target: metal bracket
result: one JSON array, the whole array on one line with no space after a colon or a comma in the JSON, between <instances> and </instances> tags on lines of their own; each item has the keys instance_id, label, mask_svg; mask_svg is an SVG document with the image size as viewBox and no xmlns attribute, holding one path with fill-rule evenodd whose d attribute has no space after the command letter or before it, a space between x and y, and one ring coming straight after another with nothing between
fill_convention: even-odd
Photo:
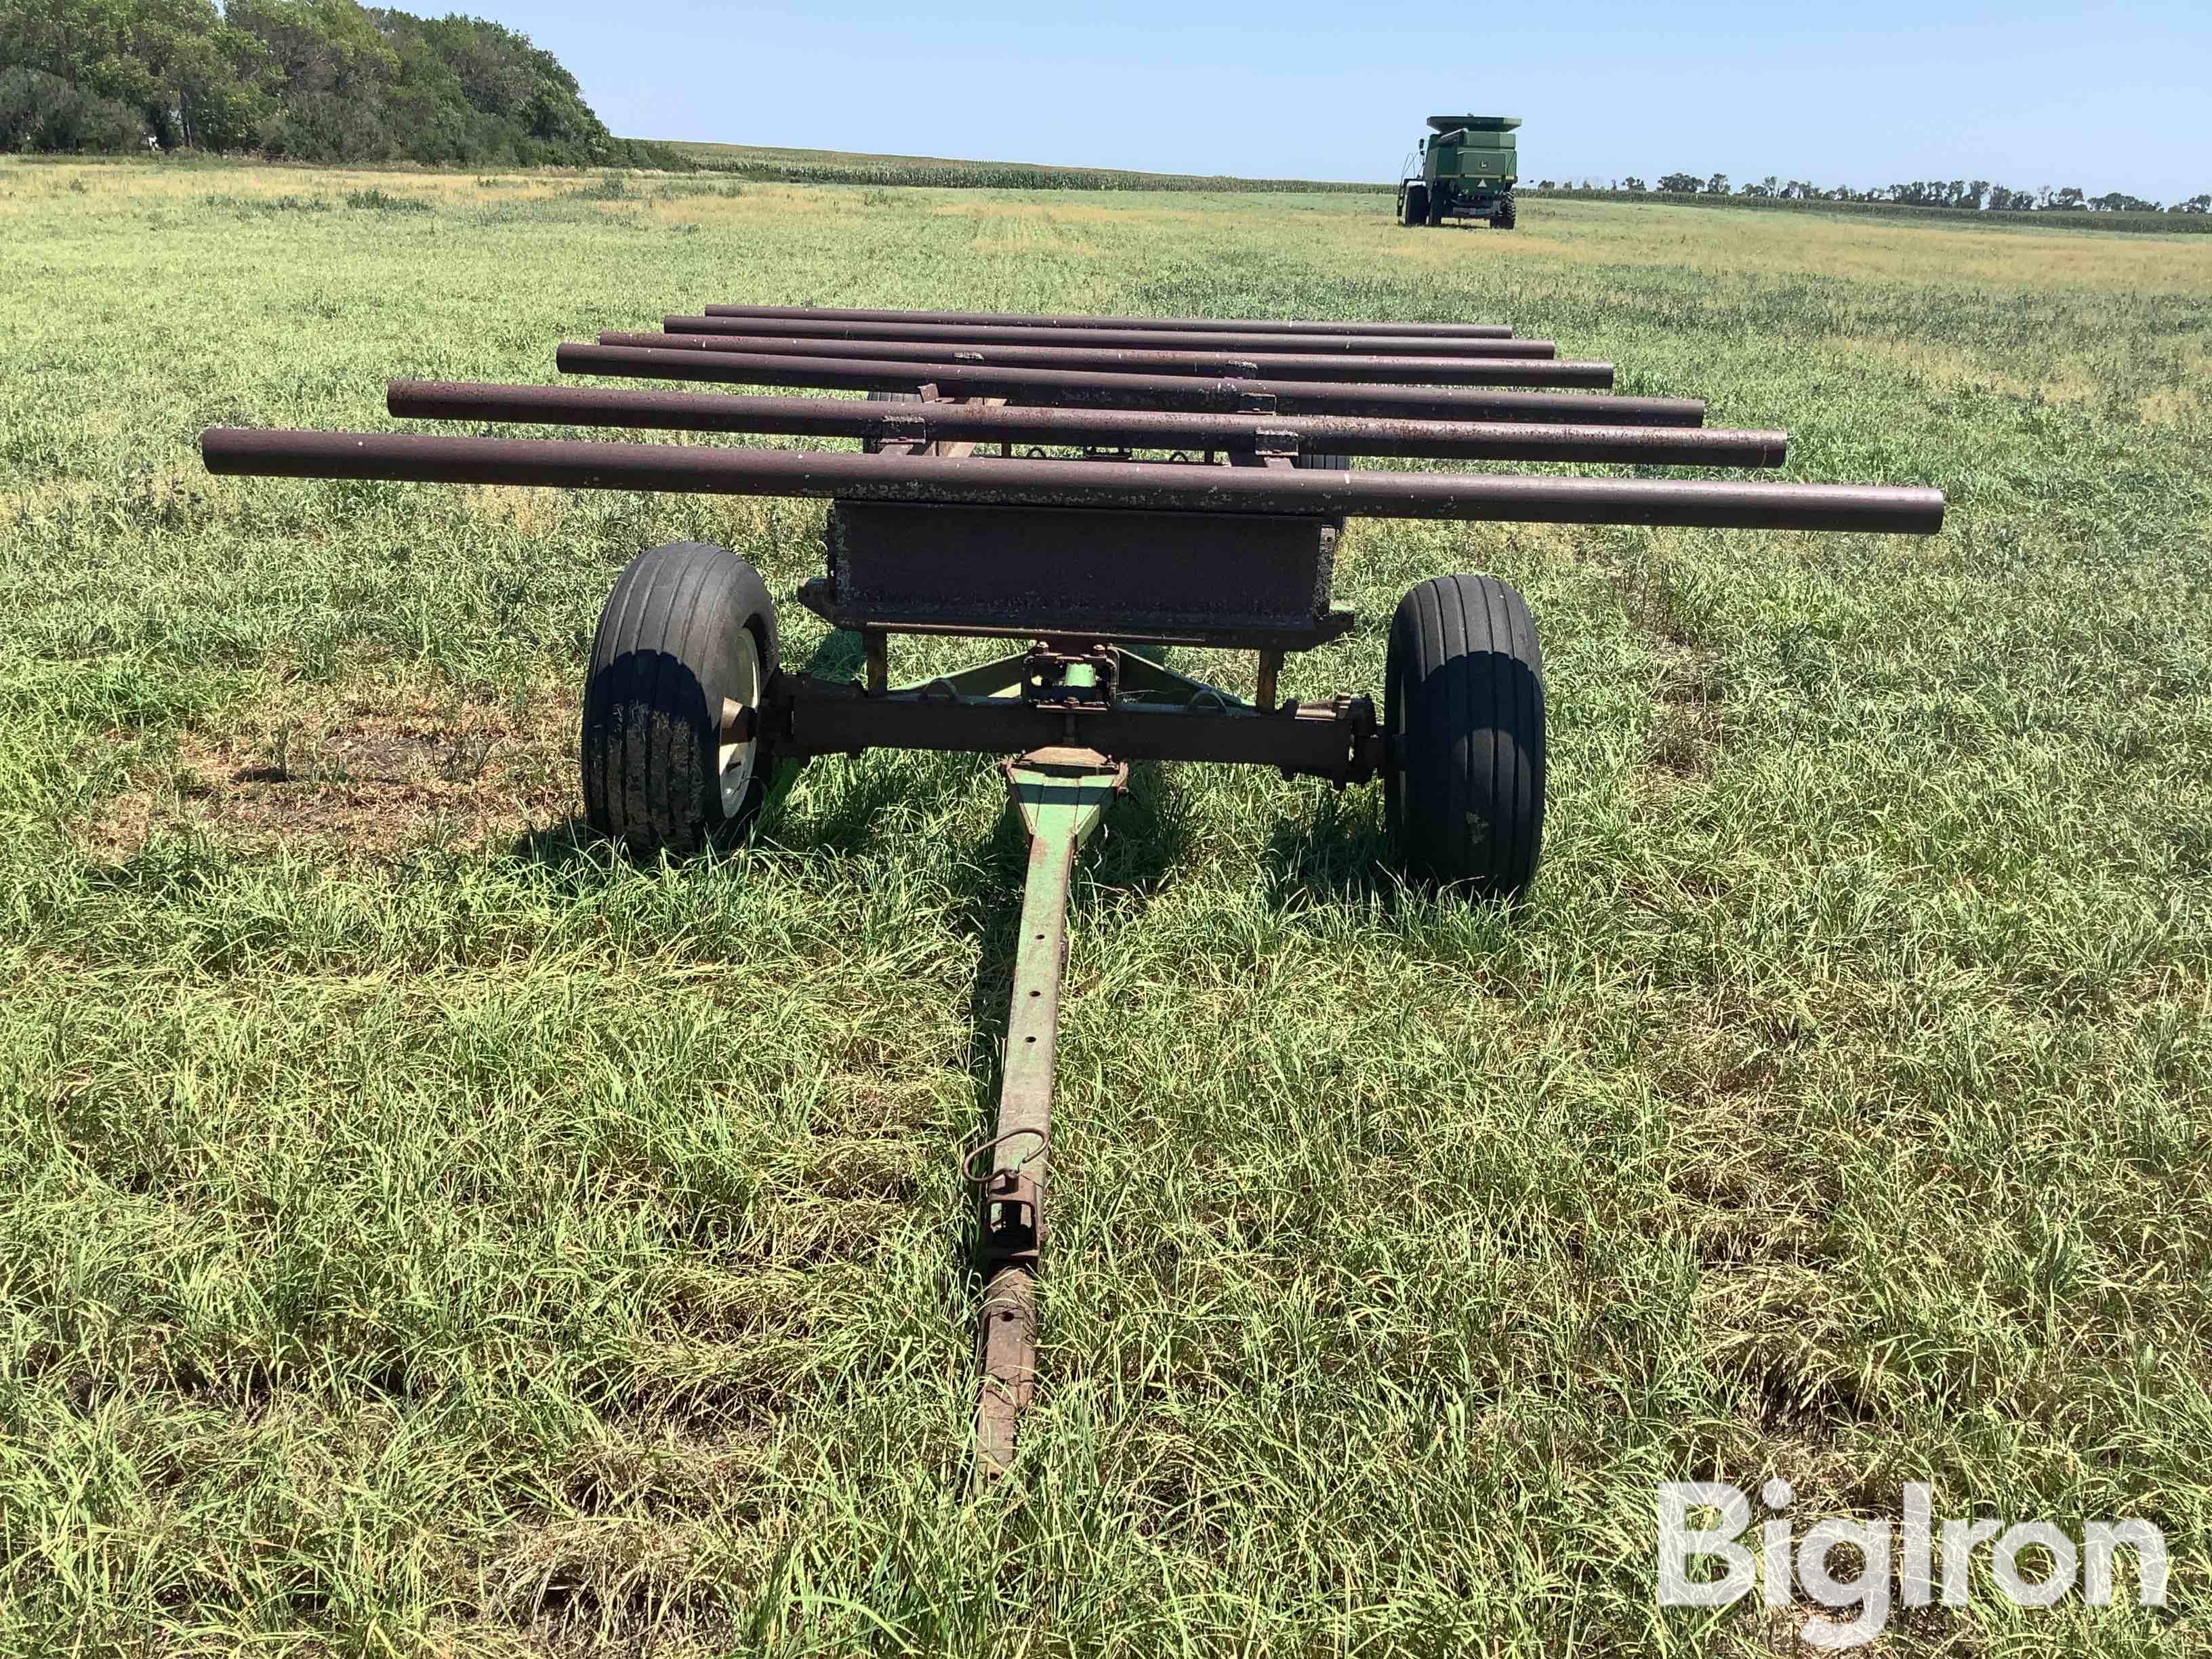
<instances>
[{"instance_id":1,"label":"metal bracket","mask_svg":"<svg viewBox=\"0 0 2212 1659\"><path fill-rule=\"evenodd\" d=\"M1033 1177L1018 1170L994 1170L984 1179L977 1256L987 1279L1003 1267L1012 1266L1035 1270L1039 1265L1044 1237L1042 1185Z\"/></svg>"},{"instance_id":2,"label":"metal bracket","mask_svg":"<svg viewBox=\"0 0 2212 1659\"><path fill-rule=\"evenodd\" d=\"M1102 643L1083 652L1060 651L1042 641L1032 647L1024 658L1021 695L1027 702L1068 708L1111 708L1116 697L1119 652Z\"/></svg>"}]
</instances>

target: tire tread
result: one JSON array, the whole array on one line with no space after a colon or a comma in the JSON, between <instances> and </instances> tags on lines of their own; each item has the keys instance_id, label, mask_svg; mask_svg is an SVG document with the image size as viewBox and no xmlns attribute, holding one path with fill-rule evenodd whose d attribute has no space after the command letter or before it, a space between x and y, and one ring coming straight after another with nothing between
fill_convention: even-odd
<instances>
[{"instance_id":1,"label":"tire tread","mask_svg":"<svg viewBox=\"0 0 2212 1659\"><path fill-rule=\"evenodd\" d=\"M1544 773L1541 659L1533 622L1518 592L1495 576L1454 575L1423 582L1407 594L1392 623L1386 678L1386 726L1399 745L1386 808L1407 863L1417 875L1445 884L1465 884L1483 893L1509 895L1526 887L1540 854Z\"/></svg>"}]
</instances>

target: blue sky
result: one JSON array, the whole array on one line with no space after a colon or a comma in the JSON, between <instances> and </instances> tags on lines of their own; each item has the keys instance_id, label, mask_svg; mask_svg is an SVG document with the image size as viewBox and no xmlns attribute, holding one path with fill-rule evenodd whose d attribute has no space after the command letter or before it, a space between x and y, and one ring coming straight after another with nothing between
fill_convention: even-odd
<instances>
[{"instance_id":1,"label":"blue sky","mask_svg":"<svg viewBox=\"0 0 2212 1659\"><path fill-rule=\"evenodd\" d=\"M1692 0L1654 4L1286 0L1232 6L884 3L715 5L692 0L634 0L617 8L574 0L477 0L465 6L526 32L573 69L600 115L620 134L1067 164L1338 179L1389 179L1431 112L1520 114L1526 175L1596 179L1683 171L1869 186L1925 177L2122 190L2165 201L2212 190L2212 0L2142 0L2131 4L2003 6L1876 0L1844 6Z\"/></svg>"}]
</instances>

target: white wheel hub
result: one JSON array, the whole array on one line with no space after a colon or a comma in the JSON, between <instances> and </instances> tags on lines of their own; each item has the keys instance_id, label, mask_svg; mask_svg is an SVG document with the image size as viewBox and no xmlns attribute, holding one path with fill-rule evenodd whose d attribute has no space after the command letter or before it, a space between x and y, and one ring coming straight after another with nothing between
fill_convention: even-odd
<instances>
[{"instance_id":1,"label":"white wheel hub","mask_svg":"<svg viewBox=\"0 0 2212 1659\"><path fill-rule=\"evenodd\" d=\"M748 723L742 738L732 740L726 731L719 748L718 773L724 816L733 817L744 805L753 780L758 752L757 727L762 679L758 644L750 627L740 629L733 656L733 680L731 700L744 706Z\"/></svg>"}]
</instances>

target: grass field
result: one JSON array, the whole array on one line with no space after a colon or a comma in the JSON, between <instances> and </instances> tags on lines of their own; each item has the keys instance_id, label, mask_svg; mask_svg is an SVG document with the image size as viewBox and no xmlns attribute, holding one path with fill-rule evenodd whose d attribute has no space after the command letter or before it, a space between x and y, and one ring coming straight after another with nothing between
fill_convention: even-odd
<instances>
[{"instance_id":1,"label":"grass field","mask_svg":"<svg viewBox=\"0 0 2212 1659\"><path fill-rule=\"evenodd\" d=\"M1392 184L1244 179L1015 161L981 161L948 158L698 142L678 142L668 146L686 160L709 169L784 181L823 184L1143 191L1293 191L1305 193L1341 191L1385 193L1395 188Z\"/></svg>"},{"instance_id":2,"label":"grass field","mask_svg":"<svg viewBox=\"0 0 2212 1659\"><path fill-rule=\"evenodd\" d=\"M1565 187L1540 191L1522 185L1522 191L1528 201L1586 200L1713 207L1719 209L1834 216L1853 218L1879 217L1929 225L1948 222L1984 227L2013 227L2044 232L2054 228L2054 210L2000 210L1914 205L1902 203L1766 198L1687 192L1629 191L1608 189ZM2060 209L2057 223L2075 232L2176 234L2212 234L2212 214L2159 211L2106 211Z\"/></svg>"},{"instance_id":3,"label":"grass field","mask_svg":"<svg viewBox=\"0 0 2212 1659\"><path fill-rule=\"evenodd\" d=\"M1789 1651L1803 1610L1663 1611L1653 1606L1653 1482L1787 1477L1797 1520L1898 1515L1903 1482L1932 1481L1938 1516L2154 1520L2173 1552L2168 1607L2021 1611L1995 1595L1895 1619L1878 1652L2201 1653L2212 1626L2212 242L1547 202L1514 234L1402 231L1367 197L1034 193L0 164L0 1650L27 1654L1689 1654ZM1378 689L1389 611L1422 576L1484 568L1522 586L1545 633L1553 747L1547 866L1513 916L1403 893L1383 862L1376 798L1218 769L1144 774L1079 871L1060 1076L1043 1395L1017 1497L963 1497L974 1302L956 1157L988 1116L1021 857L988 763L884 755L813 766L753 845L691 868L631 868L577 832L571 726L589 630L620 563L659 540L719 539L760 565L781 602L819 564L820 504L208 478L192 439L209 422L380 427L386 374L550 380L553 343L714 301L1502 320L1620 363L1623 391L1705 395L1714 423L1792 428L1791 477L1938 483L1954 504L1940 540L1358 522L1338 562L1358 631L1285 669L1286 694ZM787 602L790 659L851 660ZM963 649L906 645L902 670Z\"/></svg>"}]
</instances>

